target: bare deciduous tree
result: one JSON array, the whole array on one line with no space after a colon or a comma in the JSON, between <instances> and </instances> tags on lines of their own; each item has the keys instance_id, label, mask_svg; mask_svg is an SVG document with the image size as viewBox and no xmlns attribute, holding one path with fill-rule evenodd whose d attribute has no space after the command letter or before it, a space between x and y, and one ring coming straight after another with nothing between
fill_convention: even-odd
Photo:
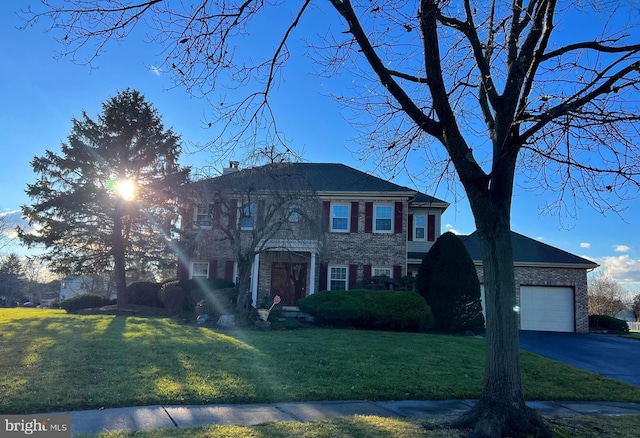
<instances>
[{"instance_id":1,"label":"bare deciduous tree","mask_svg":"<svg viewBox=\"0 0 640 438\"><path fill-rule=\"evenodd\" d=\"M603 315L614 316L630 304L628 299L620 284L619 284L609 277L605 275L600 275L590 280L588 285L589 315Z\"/></svg>"},{"instance_id":2,"label":"bare deciduous tree","mask_svg":"<svg viewBox=\"0 0 640 438\"><path fill-rule=\"evenodd\" d=\"M0 252L4 250L12 241L12 234L16 234L15 233L14 229L16 225L11 219L10 213L0 213Z\"/></svg>"},{"instance_id":3,"label":"bare deciduous tree","mask_svg":"<svg viewBox=\"0 0 640 438\"><path fill-rule=\"evenodd\" d=\"M640 321L640 292L633 297L632 308L634 312L636 319L636 321Z\"/></svg>"},{"instance_id":4,"label":"bare deciduous tree","mask_svg":"<svg viewBox=\"0 0 640 438\"><path fill-rule=\"evenodd\" d=\"M71 55L93 43L97 55L109 40L125 37L135 25L145 20L165 49L165 65L174 71L176 80L190 91L211 97L223 137L233 143L250 142L263 133L267 138L282 140L268 99L290 54L287 48L303 14L314 13L325 6L342 20L315 46L330 74L345 72L353 78L355 97L336 95L342 103L364 115L368 152L394 169L408 161L416 149L458 176L469 200L482 246L486 296L487 348L485 385L478 404L454 424L461 427L474 426L474 435L491 437L533 432L541 436L550 435L542 420L525 405L521 383L516 297L510 238L511 203L517 168L531 187L550 189L559 195L551 208L575 213L575 202L587 202L600 211L612 210L621 201L638 195L640 172L638 146L640 46L636 24L626 2L608 2L607 20L596 21L590 2L580 9L551 0L477 1L468 0L370 1L331 0L312 5L310 0L301 3L256 1L203 1L188 5L150 0L131 5L102 1L71 1L59 8L45 0L45 10L29 18L51 17ZM215 99L215 91L220 82L250 87L245 97L235 103ZM275 35L274 49L248 55L241 50L268 35ZM271 18L269 30L256 35L260 20Z\"/></svg>"},{"instance_id":5,"label":"bare deciduous tree","mask_svg":"<svg viewBox=\"0 0 640 438\"><path fill-rule=\"evenodd\" d=\"M237 262L237 310L241 315L248 311L251 305L251 274L256 256L268 252L316 252L323 237L321 218L321 204L313 188L300 171L297 163L273 163L267 165L241 170L233 168L231 172L216 178L199 181L194 184L194 196L183 217L192 217L193 208L200 207L199 222L185 226L188 245L185 249L194 257L204 261L227 255Z\"/></svg>"}]
</instances>

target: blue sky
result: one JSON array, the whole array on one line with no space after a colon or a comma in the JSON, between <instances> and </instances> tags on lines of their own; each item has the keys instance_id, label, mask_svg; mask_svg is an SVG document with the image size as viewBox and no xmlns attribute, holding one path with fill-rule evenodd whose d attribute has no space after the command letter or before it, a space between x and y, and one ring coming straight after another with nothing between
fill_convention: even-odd
<instances>
[{"instance_id":1,"label":"blue sky","mask_svg":"<svg viewBox=\"0 0 640 438\"><path fill-rule=\"evenodd\" d=\"M205 130L203 121L208 113L208 103L202 99L190 98L183 89L173 87L169 75L154 68L158 50L137 38L130 39L124 44L108 46L108 52L97 59L93 69L75 64L66 59L56 60L54 56L59 47L50 34L45 33L46 23L24 30L17 30L21 23L15 12L29 3L22 1L0 2L0 83L2 87L2 104L0 108L0 136L2 156L0 168L0 213L11 214L30 201L24 192L27 184L35 180L29 162L35 156L42 155L46 149L57 151L70 132L72 117L80 117L82 109L95 118L101 110L101 103L125 88L138 89L159 110L166 127L170 126L181 135L187 151L190 144L204 144L215 136L215 130ZM552 194L525 192L516 188L513 205L512 230L598 262L615 279L634 292L640 293L640 234L637 230L637 221L640 216L640 199L629 202L621 216L614 213L603 216L584 205L578 210L578 219L566 219L560 222L557 216L541 216L541 210ZM329 82L312 74L312 63L302 57L292 68L293 73L285 77L278 90L275 102L280 127L293 142L293 148L304 150L304 160L318 162L341 162L387 179L392 175L376 172L376 163L359 161L353 152L358 148L354 140L359 134L345 119L338 106L327 95L337 84L338 79ZM392 179L396 183L419 189L451 203L443 219L443 231L452 230L461 233L470 233L475 229L467 201L459 189L455 195L442 186L435 190L425 185L416 185L403 173ZM209 152L183 155L182 163L198 167L211 165L221 170L226 162L215 162ZM298 109L301 99L304 103L304 110ZM20 250L15 244L9 250ZM346 75L339 80L350 81Z\"/></svg>"}]
</instances>

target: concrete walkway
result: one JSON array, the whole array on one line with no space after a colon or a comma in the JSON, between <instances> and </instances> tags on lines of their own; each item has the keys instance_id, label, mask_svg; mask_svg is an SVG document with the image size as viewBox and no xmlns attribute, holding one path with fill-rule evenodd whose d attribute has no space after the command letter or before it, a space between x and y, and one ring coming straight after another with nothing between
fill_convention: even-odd
<instances>
[{"instance_id":1,"label":"concrete walkway","mask_svg":"<svg viewBox=\"0 0 640 438\"><path fill-rule=\"evenodd\" d=\"M475 401L470 400L420 401L407 401L373 402L363 401L312 402L234 405L170 406L150 406L52 413L49 415L64 414L71 415L73 435L84 434L95 434L106 431L117 430L133 431L172 428L183 428L207 425L253 425L270 422L298 421L303 422L326 418L356 415L372 415L386 417L430 418L439 417L456 417L474 405ZM613 415L640 414L640 403L586 402L530 402L527 404L545 416L568 415Z\"/></svg>"}]
</instances>

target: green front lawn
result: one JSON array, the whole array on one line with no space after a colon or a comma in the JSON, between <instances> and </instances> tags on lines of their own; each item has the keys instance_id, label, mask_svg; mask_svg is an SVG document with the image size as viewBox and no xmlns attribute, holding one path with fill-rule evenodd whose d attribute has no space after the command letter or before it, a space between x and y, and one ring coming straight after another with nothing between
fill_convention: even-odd
<instances>
[{"instance_id":1,"label":"green front lawn","mask_svg":"<svg viewBox=\"0 0 640 438\"><path fill-rule=\"evenodd\" d=\"M317 438L462 438L466 436L465 431L452 430L445 427L427 431L424 427L425 424L441 423L441 420L429 421L401 418L386 418L367 416L353 416L341 418L321 420L306 423L288 422L272 423L248 427L238 426L214 426L180 429L168 429L144 432L125 432L119 431L100 434L98 438L256 438L287 438L294 437ZM640 415L615 417L609 416L567 416L550 420L549 425L555 436L561 438L595 438L604 436L624 438L635 436L640 428Z\"/></svg>"},{"instance_id":2,"label":"green front lawn","mask_svg":"<svg viewBox=\"0 0 640 438\"><path fill-rule=\"evenodd\" d=\"M424 334L325 329L308 329L288 331L220 331L181 325L170 319L156 318L68 315L63 311L35 309L0 309L0 413L9 414L159 404L258 403L280 401L364 399L373 400L410 399L475 399L480 394L484 369L484 339ZM640 389L523 352L522 360L525 397L530 400L577 400L640 401Z\"/></svg>"}]
</instances>

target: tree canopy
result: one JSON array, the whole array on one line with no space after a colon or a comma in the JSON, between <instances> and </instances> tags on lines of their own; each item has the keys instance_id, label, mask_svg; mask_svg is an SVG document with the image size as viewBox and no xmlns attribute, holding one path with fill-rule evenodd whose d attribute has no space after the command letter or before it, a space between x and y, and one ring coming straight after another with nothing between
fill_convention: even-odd
<instances>
[{"instance_id":1,"label":"tree canopy","mask_svg":"<svg viewBox=\"0 0 640 438\"><path fill-rule=\"evenodd\" d=\"M12 253L0 259L0 306L7 307L13 307L20 304L25 299L24 292L24 278L23 266L17 254Z\"/></svg>"},{"instance_id":2,"label":"tree canopy","mask_svg":"<svg viewBox=\"0 0 640 438\"><path fill-rule=\"evenodd\" d=\"M338 101L365 118L349 117L364 131L365 153L391 168L403 165L417 151L430 162L424 171L430 174L433 163L457 175L470 203L482 248L486 299L487 354L485 384L480 401L455 425L474 428L474 435L491 437L531 433L549 436L548 428L523 400L519 354L517 304L510 238L511 205L517 168L524 176L523 181L534 188L552 189L559 196L550 209L565 208L575 214L574 202L587 202L601 211L617 208L619 201L639 196L640 182L639 120L640 46L636 6L625 2L587 2L583 5L553 0L477 1L470 0L370 1L331 0L327 2L207 1L186 4L153 0L126 5L98 0L73 0L60 7L44 0L45 11L31 14L31 19L50 17L69 53L76 54L90 42L95 43L92 60L110 39L124 38L142 21L165 48L164 63L175 72L176 81L191 92L199 92L219 102L215 93L220 82L248 91L239 101L214 105L216 119L234 145L249 136L269 135L270 140L279 138L269 99L290 57L289 43L302 25L302 17L322 10L336 18L311 43L317 66L325 66L327 75L346 73L356 92L351 96L337 94ZM261 30L260 39L274 38L273 43L245 44L252 30ZM226 130L236 121L238 131ZM263 18L270 26L259 25ZM252 53L241 52L250 46Z\"/></svg>"},{"instance_id":3,"label":"tree canopy","mask_svg":"<svg viewBox=\"0 0 640 438\"><path fill-rule=\"evenodd\" d=\"M177 214L176 197L188 179L189 169L180 166L177 161L181 151L180 138L170 129L165 129L157 111L138 91L126 90L104 102L102 112L95 121L84 112L79 120L74 117L72 131L58 153L48 149L44 155L33 158L31 165L38 179L25 189L33 204L22 206L22 212L36 231L19 230L19 238L28 245L43 245L46 251L43 256L53 271L64 274L76 274L115 273L119 303L126 304L126 289L125 270L134 268L149 271L157 270L168 264L176 266L176 259L169 246L174 237Z\"/></svg>"}]
</instances>

